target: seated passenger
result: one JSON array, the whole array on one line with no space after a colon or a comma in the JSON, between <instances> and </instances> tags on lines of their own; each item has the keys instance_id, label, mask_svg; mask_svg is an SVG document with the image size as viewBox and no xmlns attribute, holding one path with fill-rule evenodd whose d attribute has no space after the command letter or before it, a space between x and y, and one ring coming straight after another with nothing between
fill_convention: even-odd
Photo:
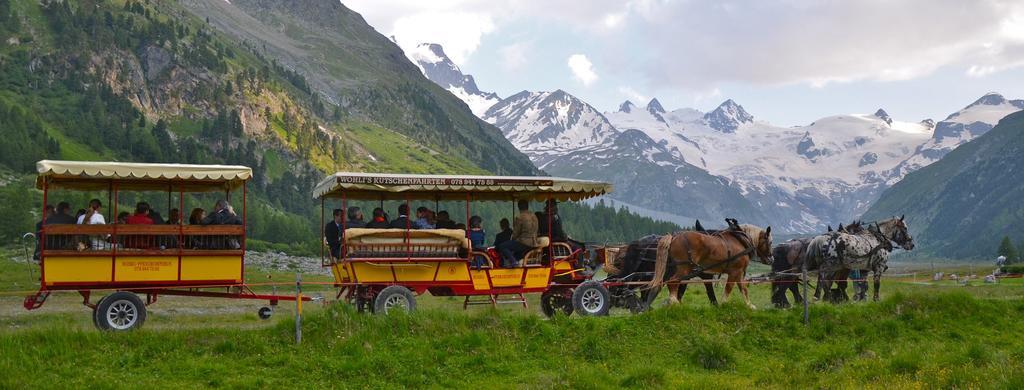
<instances>
[{"instance_id":1,"label":"seated passenger","mask_svg":"<svg viewBox=\"0 0 1024 390\"><path fill-rule=\"evenodd\" d=\"M206 216L201 222L202 225L241 225L243 220L236 214L230 204L225 200L219 200L215 203L214 212ZM210 249L240 249L241 245L239 241L240 237L228 236L210 236Z\"/></svg>"},{"instance_id":2,"label":"seated passenger","mask_svg":"<svg viewBox=\"0 0 1024 390\"><path fill-rule=\"evenodd\" d=\"M59 202L56 208L56 213L49 216L45 220L47 225L56 224L76 224L77 220L77 217L69 214L70 212L70 206L68 202Z\"/></svg>"},{"instance_id":3,"label":"seated passenger","mask_svg":"<svg viewBox=\"0 0 1024 390\"><path fill-rule=\"evenodd\" d=\"M351 228L355 229L362 228L366 227L366 221L363 221L363 210L362 210L355 206L353 206L348 208L348 221L345 221L345 229Z\"/></svg>"},{"instance_id":4,"label":"seated passenger","mask_svg":"<svg viewBox=\"0 0 1024 390\"><path fill-rule=\"evenodd\" d=\"M201 208L194 208L190 214L189 220L189 224L193 225L197 225L201 224L203 219L205 219L206 215L205 210Z\"/></svg>"},{"instance_id":5,"label":"seated passenger","mask_svg":"<svg viewBox=\"0 0 1024 390\"><path fill-rule=\"evenodd\" d=\"M486 242L485 244L486 233L482 226L482 218L479 216L472 216L470 219L470 224L468 234L473 250L486 250Z\"/></svg>"},{"instance_id":6,"label":"seated passenger","mask_svg":"<svg viewBox=\"0 0 1024 390\"><path fill-rule=\"evenodd\" d=\"M343 229L343 219L344 217L342 209L334 209L332 214L334 218L324 226L324 237L329 249L330 256L334 259L340 258L341 252Z\"/></svg>"},{"instance_id":7,"label":"seated passenger","mask_svg":"<svg viewBox=\"0 0 1024 390\"><path fill-rule=\"evenodd\" d=\"M39 260L41 255L41 242L42 242L41 238L43 234L43 227L45 222L48 218L56 213L56 209L53 205L47 204L44 208L43 214L41 220L36 224L36 228L35 232L37 239L35 245L35 249L33 259L35 260Z\"/></svg>"},{"instance_id":8,"label":"seated passenger","mask_svg":"<svg viewBox=\"0 0 1024 390\"><path fill-rule=\"evenodd\" d=\"M104 217L100 210L102 206L101 202L97 199L90 200L88 209L80 211L83 213L77 218L77 224L107 224Z\"/></svg>"},{"instance_id":9,"label":"seated passenger","mask_svg":"<svg viewBox=\"0 0 1024 390\"><path fill-rule=\"evenodd\" d=\"M67 224L71 225L75 224L79 216L70 214L70 204L67 202L59 202L54 213L51 214L45 218L45 225L50 225ZM46 244L45 248L49 250L64 249L73 249L75 241L73 236L65 235L50 235L48 234L46 238Z\"/></svg>"},{"instance_id":10,"label":"seated passenger","mask_svg":"<svg viewBox=\"0 0 1024 390\"><path fill-rule=\"evenodd\" d=\"M538 213L539 223L538 232L538 236L542 236L549 237L552 242L566 242L569 240L563 229L562 222L558 214L557 203L553 200L546 203L546 204L544 213ZM548 233L549 224L553 234Z\"/></svg>"},{"instance_id":11,"label":"seated passenger","mask_svg":"<svg viewBox=\"0 0 1024 390\"><path fill-rule=\"evenodd\" d=\"M487 251L485 240L486 234L482 226L482 218L478 216L472 216L470 219L470 225L468 233L472 250L476 252L485 252ZM487 259L483 256L474 256L472 260L472 265L477 269L479 269L485 265L487 265Z\"/></svg>"},{"instance_id":12,"label":"seated passenger","mask_svg":"<svg viewBox=\"0 0 1024 390\"><path fill-rule=\"evenodd\" d=\"M386 217L383 209L378 207L373 210L372 215L372 220L366 224L365 228L375 228L379 229L388 228L389 224Z\"/></svg>"},{"instance_id":13,"label":"seated passenger","mask_svg":"<svg viewBox=\"0 0 1024 390\"><path fill-rule=\"evenodd\" d=\"M418 229L435 229L435 223L433 220L433 212L425 207L419 207L416 214L417 218L415 222L415 227Z\"/></svg>"},{"instance_id":14,"label":"seated passenger","mask_svg":"<svg viewBox=\"0 0 1024 390\"><path fill-rule=\"evenodd\" d=\"M463 223L459 223L455 225L455 229L459 230L463 230L463 231L467 230L467 226Z\"/></svg>"},{"instance_id":15,"label":"seated passenger","mask_svg":"<svg viewBox=\"0 0 1024 390\"><path fill-rule=\"evenodd\" d=\"M512 235L512 231L509 222L507 218L502 218L499 223L499 226L501 230L500 232L496 234L495 240L493 246L497 247L501 244L510 240Z\"/></svg>"},{"instance_id":16,"label":"seated passenger","mask_svg":"<svg viewBox=\"0 0 1024 390\"><path fill-rule=\"evenodd\" d=\"M200 225L206 216L205 210L201 208L195 208L190 212L189 223L191 225ZM185 242L186 249L202 249L204 248L202 236L187 236Z\"/></svg>"},{"instance_id":17,"label":"seated passenger","mask_svg":"<svg viewBox=\"0 0 1024 390\"><path fill-rule=\"evenodd\" d=\"M450 219L448 211L443 210L436 213L437 220L435 226L438 229L456 229L456 223Z\"/></svg>"},{"instance_id":18,"label":"seated passenger","mask_svg":"<svg viewBox=\"0 0 1024 390\"><path fill-rule=\"evenodd\" d=\"M151 225L155 223L150 217L150 209L148 204L144 202L139 202L136 208L135 213L127 218L126 221L127 224L142 224Z\"/></svg>"},{"instance_id":19,"label":"seated passenger","mask_svg":"<svg viewBox=\"0 0 1024 390\"><path fill-rule=\"evenodd\" d=\"M169 217L165 224L172 225L178 225L182 223L180 209L174 208L169 211Z\"/></svg>"},{"instance_id":20,"label":"seated passenger","mask_svg":"<svg viewBox=\"0 0 1024 390\"><path fill-rule=\"evenodd\" d=\"M401 204L398 208L398 212L399 216L397 218L390 222L389 227L391 228L404 229L417 229L417 227L409 218L409 208L408 204Z\"/></svg>"},{"instance_id":21,"label":"seated passenger","mask_svg":"<svg viewBox=\"0 0 1024 390\"><path fill-rule=\"evenodd\" d=\"M89 203L89 209L83 210L81 215L77 219L77 224L100 225L106 224L105 218L101 212L102 204L98 199L92 199ZM96 235L90 236L88 241L80 241L77 246L78 250L94 249L96 250L106 248L108 235Z\"/></svg>"},{"instance_id":22,"label":"seated passenger","mask_svg":"<svg viewBox=\"0 0 1024 390\"><path fill-rule=\"evenodd\" d=\"M153 225L154 221L149 217L150 211L148 204L144 202L138 202L137 206L134 214L126 218L126 223L132 225ZM122 241L125 248L146 249L153 247L153 237L144 235L124 235Z\"/></svg>"},{"instance_id":23,"label":"seated passenger","mask_svg":"<svg viewBox=\"0 0 1024 390\"><path fill-rule=\"evenodd\" d=\"M242 220L234 211L230 204L225 200L218 200L215 204L213 213L205 217L201 222L202 225L242 225Z\"/></svg>"},{"instance_id":24,"label":"seated passenger","mask_svg":"<svg viewBox=\"0 0 1024 390\"><path fill-rule=\"evenodd\" d=\"M127 212L120 212L117 216L117 224L128 224L127 220L130 215L131 217L131 214Z\"/></svg>"},{"instance_id":25,"label":"seated passenger","mask_svg":"<svg viewBox=\"0 0 1024 390\"><path fill-rule=\"evenodd\" d=\"M511 239L498 246L498 250L502 257L502 266L509 268L519 266L520 260L523 256L537 245L537 234L538 222L535 215L529 211L529 201L523 200L518 201L519 216L513 221L513 228Z\"/></svg>"}]
</instances>

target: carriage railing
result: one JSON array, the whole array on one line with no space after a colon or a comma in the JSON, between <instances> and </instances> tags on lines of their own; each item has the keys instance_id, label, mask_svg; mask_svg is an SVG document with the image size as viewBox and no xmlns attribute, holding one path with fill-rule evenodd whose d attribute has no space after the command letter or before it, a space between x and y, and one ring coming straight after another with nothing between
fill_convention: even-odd
<instances>
[{"instance_id":1,"label":"carriage railing","mask_svg":"<svg viewBox=\"0 0 1024 390\"><path fill-rule=\"evenodd\" d=\"M209 226L189 225L138 225L119 224L115 225L47 225L42 230L44 245L41 249L43 255L76 255L119 254L171 255L181 253L237 254L243 251L245 228L240 225L213 225Z\"/></svg>"},{"instance_id":2,"label":"carriage railing","mask_svg":"<svg viewBox=\"0 0 1024 390\"><path fill-rule=\"evenodd\" d=\"M385 259L398 261L403 260L417 261L432 260L467 260L468 250L461 245L450 243L417 243L413 241L406 242L382 243L348 243L345 248L346 258L350 260L374 260Z\"/></svg>"}]
</instances>

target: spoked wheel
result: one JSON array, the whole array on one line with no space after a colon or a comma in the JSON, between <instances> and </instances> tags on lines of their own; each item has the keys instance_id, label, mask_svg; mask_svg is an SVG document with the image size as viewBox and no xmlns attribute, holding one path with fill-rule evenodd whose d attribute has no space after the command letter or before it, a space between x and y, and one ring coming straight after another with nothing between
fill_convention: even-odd
<instances>
[{"instance_id":1,"label":"spoked wheel","mask_svg":"<svg viewBox=\"0 0 1024 390\"><path fill-rule=\"evenodd\" d=\"M415 297L412 291L403 286L390 286L385 288L374 298L373 307L374 313L381 314L388 314L399 311L410 313L414 311L416 306Z\"/></svg>"},{"instance_id":2,"label":"spoked wheel","mask_svg":"<svg viewBox=\"0 0 1024 390\"><path fill-rule=\"evenodd\" d=\"M574 291L572 297L572 304L575 311L581 315L588 316L604 316L608 314L611 304L610 293L604 285L596 281L587 281L578 286Z\"/></svg>"},{"instance_id":3,"label":"spoked wheel","mask_svg":"<svg viewBox=\"0 0 1024 390\"><path fill-rule=\"evenodd\" d=\"M567 316L571 315L573 312L573 306L570 298L566 298L566 291L556 290L549 290L542 293L541 300L541 307L543 314L547 317L552 317L558 313Z\"/></svg>"},{"instance_id":4,"label":"spoked wheel","mask_svg":"<svg viewBox=\"0 0 1024 390\"><path fill-rule=\"evenodd\" d=\"M144 304L135 294L123 291L119 291L107 296L100 300L94 312L94 321L96 325L100 330L109 331L128 331L140 327L144 322L146 318L146 308Z\"/></svg>"}]
</instances>

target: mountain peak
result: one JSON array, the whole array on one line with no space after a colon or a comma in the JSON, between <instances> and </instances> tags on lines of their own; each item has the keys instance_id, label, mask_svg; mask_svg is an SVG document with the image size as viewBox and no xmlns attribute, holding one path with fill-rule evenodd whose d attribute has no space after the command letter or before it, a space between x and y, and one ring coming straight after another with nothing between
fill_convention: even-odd
<instances>
[{"instance_id":1,"label":"mountain peak","mask_svg":"<svg viewBox=\"0 0 1024 390\"><path fill-rule=\"evenodd\" d=\"M636 107L630 100L626 100L621 104L620 105L618 110L619 112L630 113Z\"/></svg>"},{"instance_id":2,"label":"mountain peak","mask_svg":"<svg viewBox=\"0 0 1024 390\"><path fill-rule=\"evenodd\" d=\"M728 133L732 133L736 131L741 124L753 123L754 117L750 114L740 105L735 102L731 99L727 99L714 110L704 115L703 119L709 126L717 130Z\"/></svg>"},{"instance_id":3,"label":"mountain peak","mask_svg":"<svg viewBox=\"0 0 1024 390\"><path fill-rule=\"evenodd\" d=\"M411 51L410 56L418 63L429 63L433 64L441 62L450 63L455 66L445 53L442 46L436 43L420 43L416 48Z\"/></svg>"},{"instance_id":4,"label":"mountain peak","mask_svg":"<svg viewBox=\"0 0 1024 390\"><path fill-rule=\"evenodd\" d=\"M995 92L989 92L984 95L966 107L971 107L981 105L1000 105L1006 103L1007 100L1000 94Z\"/></svg>"},{"instance_id":5,"label":"mountain peak","mask_svg":"<svg viewBox=\"0 0 1024 390\"><path fill-rule=\"evenodd\" d=\"M649 102L646 107L647 111L654 115L662 114L666 113L666 111L659 101L655 98L652 98Z\"/></svg>"},{"instance_id":6,"label":"mountain peak","mask_svg":"<svg viewBox=\"0 0 1024 390\"><path fill-rule=\"evenodd\" d=\"M495 93L480 91L472 75L463 74L457 65L447 57L442 46L435 43L420 43L406 55L414 61L428 79L455 95L465 102L478 117L483 116L488 108L501 99Z\"/></svg>"},{"instance_id":7,"label":"mountain peak","mask_svg":"<svg viewBox=\"0 0 1024 390\"><path fill-rule=\"evenodd\" d=\"M893 120L890 116L884 109L880 108L873 114L876 117L881 119L890 125L892 124Z\"/></svg>"}]
</instances>

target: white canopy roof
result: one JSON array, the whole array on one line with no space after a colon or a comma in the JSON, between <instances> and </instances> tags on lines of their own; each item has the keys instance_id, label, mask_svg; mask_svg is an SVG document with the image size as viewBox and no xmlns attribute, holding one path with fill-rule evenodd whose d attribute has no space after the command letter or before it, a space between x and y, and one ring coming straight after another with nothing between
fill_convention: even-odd
<instances>
[{"instance_id":1,"label":"white canopy roof","mask_svg":"<svg viewBox=\"0 0 1024 390\"><path fill-rule=\"evenodd\" d=\"M44 181L51 187L89 190L106 188L111 182L117 182L121 188L136 190L165 190L179 184L187 186L189 191L206 191L237 188L253 176L251 168L243 166L212 165L105 162L42 160L37 163L37 187L42 189Z\"/></svg>"},{"instance_id":2,"label":"white canopy roof","mask_svg":"<svg viewBox=\"0 0 1024 390\"><path fill-rule=\"evenodd\" d=\"M523 199L544 200L550 198L562 201L586 199L612 192L612 184L594 181L553 177L506 176L450 175L394 174L339 172L325 178L314 188L313 195L314 199L327 198L339 198L343 195L350 199L423 199L466 200L467 196L475 200L502 200Z\"/></svg>"}]
</instances>

